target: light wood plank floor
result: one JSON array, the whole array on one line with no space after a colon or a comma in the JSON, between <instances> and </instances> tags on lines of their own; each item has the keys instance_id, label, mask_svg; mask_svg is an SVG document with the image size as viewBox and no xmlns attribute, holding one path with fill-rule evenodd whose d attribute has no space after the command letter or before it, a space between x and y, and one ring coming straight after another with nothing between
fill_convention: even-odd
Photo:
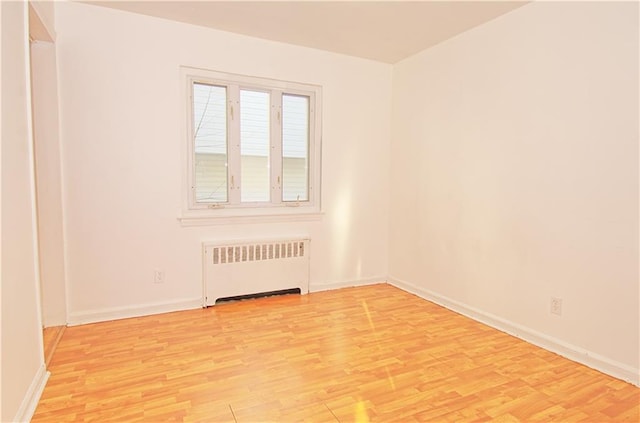
<instances>
[{"instance_id":1,"label":"light wood plank floor","mask_svg":"<svg viewBox=\"0 0 640 423\"><path fill-rule=\"evenodd\" d=\"M478 323L388 285L382 284L297 296L276 297L232 303L210 308L66 328L50 366L51 376L35 414L33 422L89 421L186 421L225 422L302 421L325 422L381 421L390 422L478 421L640 421L640 389Z\"/></svg>"},{"instance_id":2,"label":"light wood plank floor","mask_svg":"<svg viewBox=\"0 0 640 423\"><path fill-rule=\"evenodd\" d=\"M46 367L48 368L51 360L64 331L67 328L64 326L52 326L54 327L43 328L43 341L45 361Z\"/></svg>"}]
</instances>

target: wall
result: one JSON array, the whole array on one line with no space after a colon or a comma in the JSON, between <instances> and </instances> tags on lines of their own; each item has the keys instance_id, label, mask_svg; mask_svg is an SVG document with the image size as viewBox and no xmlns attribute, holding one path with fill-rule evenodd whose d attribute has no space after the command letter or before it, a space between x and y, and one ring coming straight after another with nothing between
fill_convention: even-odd
<instances>
[{"instance_id":1,"label":"wall","mask_svg":"<svg viewBox=\"0 0 640 423\"><path fill-rule=\"evenodd\" d=\"M28 420L34 408L46 380L44 364L38 290L37 259L32 153L30 129L28 74L27 4L22 2L1 2L0 6L2 10L1 34L2 44L2 143L1 166L2 226L1 271L2 285L1 330L2 336L1 357L2 371L1 380L2 392L0 421Z\"/></svg>"},{"instance_id":2,"label":"wall","mask_svg":"<svg viewBox=\"0 0 640 423\"><path fill-rule=\"evenodd\" d=\"M532 3L403 61L394 68L391 177L391 198L390 270L391 282L581 361L638 384L639 354L638 203L638 3L595 2ZM563 298L562 316L550 315L550 297Z\"/></svg>"},{"instance_id":3,"label":"wall","mask_svg":"<svg viewBox=\"0 0 640 423\"><path fill-rule=\"evenodd\" d=\"M201 241L207 240L297 235L308 235L312 239L311 290L387 279L388 165L392 67L385 64L82 4L56 3L56 19L61 127L69 320L74 323L138 313L196 306L201 300ZM184 142L179 72L180 64L227 72L323 85L323 215L318 221L236 224L182 228L178 220L181 206L183 171L181 156ZM166 283L153 285L153 269L165 270Z\"/></svg>"},{"instance_id":4,"label":"wall","mask_svg":"<svg viewBox=\"0 0 640 423\"><path fill-rule=\"evenodd\" d=\"M66 324L66 292L65 285L62 195L60 161L60 144L59 140L56 54L55 43L37 41L31 44L31 59L34 138L37 191L39 245L43 325L47 327Z\"/></svg>"},{"instance_id":5,"label":"wall","mask_svg":"<svg viewBox=\"0 0 640 423\"><path fill-rule=\"evenodd\" d=\"M29 13L33 13L37 14L37 25L33 25L29 28L33 39L51 42L55 40L55 2L48 0L42 1L29 1L30 8L29 9Z\"/></svg>"}]
</instances>

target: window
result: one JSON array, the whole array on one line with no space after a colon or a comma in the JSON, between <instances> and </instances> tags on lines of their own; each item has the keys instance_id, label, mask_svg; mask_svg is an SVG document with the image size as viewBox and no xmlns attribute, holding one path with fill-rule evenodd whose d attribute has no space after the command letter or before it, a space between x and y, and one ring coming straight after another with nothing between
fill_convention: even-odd
<instances>
[{"instance_id":1,"label":"window","mask_svg":"<svg viewBox=\"0 0 640 423\"><path fill-rule=\"evenodd\" d=\"M185 213L200 216L217 216L308 213L320 211L320 112L321 90L319 86L228 74L191 68L182 68L183 79L186 83L187 123L187 194L185 198Z\"/></svg>"}]
</instances>

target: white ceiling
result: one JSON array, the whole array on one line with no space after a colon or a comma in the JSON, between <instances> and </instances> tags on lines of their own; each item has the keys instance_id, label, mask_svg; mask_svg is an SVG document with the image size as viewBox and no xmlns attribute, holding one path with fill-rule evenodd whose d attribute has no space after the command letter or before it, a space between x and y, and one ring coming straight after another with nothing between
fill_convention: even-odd
<instances>
[{"instance_id":1,"label":"white ceiling","mask_svg":"<svg viewBox=\"0 0 640 423\"><path fill-rule=\"evenodd\" d=\"M241 34L345 54L390 63L394 63L523 5L526 1L286 1L128 1L110 0L106 1L87 1L89 3Z\"/></svg>"}]
</instances>

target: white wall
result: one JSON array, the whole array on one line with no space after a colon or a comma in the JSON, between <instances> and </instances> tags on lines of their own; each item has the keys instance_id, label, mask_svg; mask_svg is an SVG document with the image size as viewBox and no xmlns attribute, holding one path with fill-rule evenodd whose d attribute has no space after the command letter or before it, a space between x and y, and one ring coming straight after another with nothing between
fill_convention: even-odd
<instances>
[{"instance_id":1,"label":"white wall","mask_svg":"<svg viewBox=\"0 0 640 423\"><path fill-rule=\"evenodd\" d=\"M638 3L592 2L532 3L399 63L394 68L391 177L390 276L395 283L507 329L637 383L639 362L638 195ZM549 314L551 296L563 298L562 317Z\"/></svg>"},{"instance_id":2,"label":"white wall","mask_svg":"<svg viewBox=\"0 0 640 423\"><path fill-rule=\"evenodd\" d=\"M31 65L35 156L38 216L39 249L43 324L47 327L66 324L66 298L64 260L64 250L60 158L56 57L55 43L37 41L31 44Z\"/></svg>"},{"instance_id":3,"label":"white wall","mask_svg":"<svg viewBox=\"0 0 640 423\"><path fill-rule=\"evenodd\" d=\"M1 276L2 280L1 331L2 336L1 359L2 372L1 377L2 394L0 421L12 421L29 418L46 378L44 364L37 280L37 256L35 238L35 206L33 190L32 154L29 127L28 75L27 4L22 2L1 2L2 16L1 29L2 51L2 120L1 189L2 205Z\"/></svg>"},{"instance_id":4,"label":"white wall","mask_svg":"<svg viewBox=\"0 0 640 423\"><path fill-rule=\"evenodd\" d=\"M127 313L144 304L187 305L201 299L201 241L207 240L308 234L312 239L311 290L323 289L337 284L385 279L387 274L388 168L392 66L384 64L77 3L57 3L56 8L56 47L58 52L65 228L68 256L67 266L69 319L73 323L106 316L103 312ZM238 224L200 227L181 227L177 219L181 205L183 170L181 159L184 121L180 99L179 65L187 65L221 71L323 85L323 217L318 221L292 223ZM153 270L157 267L166 271L166 283L153 285Z\"/></svg>"},{"instance_id":5,"label":"white wall","mask_svg":"<svg viewBox=\"0 0 640 423\"><path fill-rule=\"evenodd\" d=\"M30 13L35 13L37 16L37 25L31 26L30 31L33 39L44 41L53 42L55 39L55 2L50 0L45 0L43 1L29 1L30 9Z\"/></svg>"}]
</instances>

